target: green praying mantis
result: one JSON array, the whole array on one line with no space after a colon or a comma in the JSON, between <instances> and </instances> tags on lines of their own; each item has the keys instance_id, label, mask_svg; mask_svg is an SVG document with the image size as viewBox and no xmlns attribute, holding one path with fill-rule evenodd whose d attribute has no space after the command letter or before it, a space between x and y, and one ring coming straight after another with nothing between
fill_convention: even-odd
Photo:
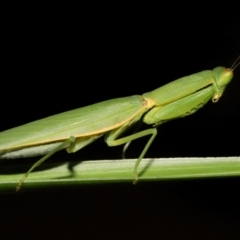
<instances>
[{"instance_id":1,"label":"green praying mantis","mask_svg":"<svg viewBox=\"0 0 240 240\"><path fill-rule=\"evenodd\" d=\"M44 155L40 160L36 162L22 178L17 186L16 190L18 191L29 174L38 166L59 150L65 149L69 153L74 153L104 135L104 139L108 146L115 146L125 144L124 153L132 140L151 135L135 164L134 169L134 183L138 182L138 177L137 168L158 133L156 127L160 124L170 120L187 116L193 114L206 104L211 98L214 103L218 101L227 86L233 77L233 72L240 63L240 55L233 64L231 68L217 67L212 70L207 70L178 79L152 91L141 95L137 95L109 100L52 116L1 132L0 133L0 158L5 159L30 157ZM134 133L128 136L120 137L124 132L140 120L147 124L152 125L151 128Z\"/></svg>"}]
</instances>

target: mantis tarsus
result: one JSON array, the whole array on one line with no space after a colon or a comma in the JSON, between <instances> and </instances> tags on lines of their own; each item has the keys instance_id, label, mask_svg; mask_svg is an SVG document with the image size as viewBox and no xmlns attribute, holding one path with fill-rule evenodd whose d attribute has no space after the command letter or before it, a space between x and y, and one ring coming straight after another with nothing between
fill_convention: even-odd
<instances>
[{"instance_id":1,"label":"mantis tarsus","mask_svg":"<svg viewBox=\"0 0 240 240\"><path fill-rule=\"evenodd\" d=\"M19 190L28 174L52 155L59 150L66 149L69 154L77 151L104 135L105 135L105 142L110 146L115 146L125 144L124 151L125 152L131 141L151 134L151 136L140 155L134 166L134 184L138 179L137 168L157 134L156 126L164 122L174 119L187 116L192 114L205 105L211 98L213 102L217 102L222 95L226 87L233 77L233 72L240 63L240 55L231 68L217 67L212 70L207 70L178 79L141 96L137 95L109 100L81 108L52 116L23 125L0 133L0 158L20 158L44 155L40 160L35 163L23 177L15 190ZM129 127L142 119L145 124L153 125L153 127L121 138L119 138Z\"/></svg>"}]
</instances>

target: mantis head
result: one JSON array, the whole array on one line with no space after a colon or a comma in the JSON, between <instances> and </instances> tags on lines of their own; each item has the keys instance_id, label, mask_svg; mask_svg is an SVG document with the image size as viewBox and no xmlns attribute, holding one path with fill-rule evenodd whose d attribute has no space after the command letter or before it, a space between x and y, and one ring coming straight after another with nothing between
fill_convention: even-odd
<instances>
[{"instance_id":1,"label":"mantis head","mask_svg":"<svg viewBox=\"0 0 240 240\"><path fill-rule=\"evenodd\" d=\"M219 67L217 67L213 69L213 73L216 85L219 90L214 96L212 100L214 101L212 102L217 102L219 98L220 98L226 87L229 84L233 77L233 72L240 63L238 60L240 59L240 55L233 64L231 68Z\"/></svg>"},{"instance_id":2,"label":"mantis head","mask_svg":"<svg viewBox=\"0 0 240 240\"><path fill-rule=\"evenodd\" d=\"M231 67L232 68L218 67L214 68L213 71L214 76L216 80L218 86L221 87L226 86L232 80L233 76L233 72L237 67L240 63L239 61L240 59L240 55L235 61Z\"/></svg>"}]
</instances>

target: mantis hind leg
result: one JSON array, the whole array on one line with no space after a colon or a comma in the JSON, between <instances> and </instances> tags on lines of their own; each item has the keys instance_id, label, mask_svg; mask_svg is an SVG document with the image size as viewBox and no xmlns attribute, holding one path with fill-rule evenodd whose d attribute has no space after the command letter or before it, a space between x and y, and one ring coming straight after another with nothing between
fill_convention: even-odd
<instances>
[{"instance_id":1,"label":"mantis hind leg","mask_svg":"<svg viewBox=\"0 0 240 240\"><path fill-rule=\"evenodd\" d=\"M63 149L71 147L75 143L75 139L74 137L70 137L70 138L61 143L55 148L53 149L49 152L43 157L34 164L22 178L19 182L16 188L16 191L19 191L21 188L24 182L24 181L27 177L34 169L40 165L55 153Z\"/></svg>"}]
</instances>

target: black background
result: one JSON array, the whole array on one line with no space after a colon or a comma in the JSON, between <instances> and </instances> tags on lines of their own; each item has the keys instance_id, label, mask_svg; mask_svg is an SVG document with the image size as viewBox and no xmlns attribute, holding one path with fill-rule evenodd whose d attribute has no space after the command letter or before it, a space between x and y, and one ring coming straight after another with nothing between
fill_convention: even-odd
<instances>
[{"instance_id":1,"label":"black background","mask_svg":"<svg viewBox=\"0 0 240 240\"><path fill-rule=\"evenodd\" d=\"M240 53L240 21L238 16L230 13L224 17L219 17L208 10L202 11L192 8L192 12L176 15L164 8L156 6L106 6L76 7L44 6L42 11L40 6L28 11L11 10L6 16L2 31L1 104L1 120L0 131L54 114L109 99L148 92L180 77L218 66L230 67ZM172 239L176 238L189 239L239 239L240 231L239 185L240 178L230 178L142 183L132 187L131 183L85 186L57 189L49 189L27 193L10 193L0 195L0 239L6 239L24 236L38 239L58 237L60 239L95 239L101 237L105 239L149 239L153 238ZM210 103L193 116L167 123L159 128L158 136L145 157L195 157L218 156L239 156L240 69L235 70L235 76L221 99L215 104ZM122 147L108 148L102 139L73 155L60 153L52 159L63 158L68 161L94 159L120 159ZM147 139L138 139L128 150L127 158L137 158Z\"/></svg>"}]
</instances>

